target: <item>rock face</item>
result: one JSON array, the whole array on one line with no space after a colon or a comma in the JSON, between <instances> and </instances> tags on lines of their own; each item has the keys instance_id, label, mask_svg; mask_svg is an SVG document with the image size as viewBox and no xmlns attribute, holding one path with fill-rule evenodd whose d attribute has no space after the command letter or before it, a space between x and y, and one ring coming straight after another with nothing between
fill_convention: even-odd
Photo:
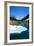
<instances>
[{"instance_id":1,"label":"rock face","mask_svg":"<svg viewBox=\"0 0 34 46\"><path fill-rule=\"evenodd\" d=\"M29 18L29 14L26 14L28 15L23 18L20 20L25 20ZM10 19L11 20L17 20L15 16L11 16Z\"/></svg>"},{"instance_id":2,"label":"rock face","mask_svg":"<svg viewBox=\"0 0 34 46\"><path fill-rule=\"evenodd\" d=\"M29 14L22 19L23 20L25 20L29 18Z\"/></svg>"},{"instance_id":3,"label":"rock face","mask_svg":"<svg viewBox=\"0 0 34 46\"><path fill-rule=\"evenodd\" d=\"M22 19L23 20L24 20L29 23L29 14Z\"/></svg>"}]
</instances>

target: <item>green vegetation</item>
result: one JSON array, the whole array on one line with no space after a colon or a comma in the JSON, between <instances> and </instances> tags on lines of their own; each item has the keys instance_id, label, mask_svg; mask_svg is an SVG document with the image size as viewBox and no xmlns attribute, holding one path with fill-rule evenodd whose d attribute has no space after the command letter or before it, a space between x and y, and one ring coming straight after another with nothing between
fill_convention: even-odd
<instances>
[{"instance_id":1,"label":"green vegetation","mask_svg":"<svg viewBox=\"0 0 34 46\"><path fill-rule=\"evenodd\" d=\"M28 15L21 19L22 20L17 20L16 18L11 16L10 19L10 25L28 25L29 23L29 13ZM28 20L27 21L27 19L28 19Z\"/></svg>"},{"instance_id":2,"label":"green vegetation","mask_svg":"<svg viewBox=\"0 0 34 46\"><path fill-rule=\"evenodd\" d=\"M25 21L17 20L10 20L10 25L24 25L22 26L26 25L30 24L24 20Z\"/></svg>"}]
</instances>

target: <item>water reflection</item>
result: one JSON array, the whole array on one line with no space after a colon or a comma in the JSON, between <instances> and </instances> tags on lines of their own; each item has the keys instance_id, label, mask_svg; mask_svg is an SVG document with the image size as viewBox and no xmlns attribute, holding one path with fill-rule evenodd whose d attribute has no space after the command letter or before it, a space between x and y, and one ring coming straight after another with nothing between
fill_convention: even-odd
<instances>
[{"instance_id":1,"label":"water reflection","mask_svg":"<svg viewBox=\"0 0 34 46\"><path fill-rule=\"evenodd\" d=\"M10 25L10 32L9 30L10 34L10 40L15 39L29 39L29 26L27 25L23 26L19 25Z\"/></svg>"}]
</instances>

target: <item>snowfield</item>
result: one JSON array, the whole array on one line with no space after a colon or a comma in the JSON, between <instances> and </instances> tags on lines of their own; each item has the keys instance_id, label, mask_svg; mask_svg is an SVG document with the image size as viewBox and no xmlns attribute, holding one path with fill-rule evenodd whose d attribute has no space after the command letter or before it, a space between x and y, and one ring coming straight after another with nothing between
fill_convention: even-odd
<instances>
[{"instance_id":1,"label":"snowfield","mask_svg":"<svg viewBox=\"0 0 34 46\"><path fill-rule=\"evenodd\" d=\"M16 25L10 25L9 30L10 33L22 33L20 32L28 30L26 27L22 26L18 25L20 26Z\"/></svg>"}]
</instances>

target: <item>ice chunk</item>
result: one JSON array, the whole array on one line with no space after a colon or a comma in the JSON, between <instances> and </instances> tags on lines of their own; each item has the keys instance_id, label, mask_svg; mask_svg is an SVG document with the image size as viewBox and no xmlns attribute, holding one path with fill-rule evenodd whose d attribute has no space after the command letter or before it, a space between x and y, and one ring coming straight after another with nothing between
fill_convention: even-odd
<instances>
[{"instance_id":1,"label":"ice chunk","mask_svg":"<svg viewBox=\"0 0 34 46\"><path fill-rule=\"evenodd\" d=\"M28 30L26 27L18 25L10 25L9 31L10 30L9 32L12 33L22 33L20 32Z\"/></svg>"}]
</instances>

